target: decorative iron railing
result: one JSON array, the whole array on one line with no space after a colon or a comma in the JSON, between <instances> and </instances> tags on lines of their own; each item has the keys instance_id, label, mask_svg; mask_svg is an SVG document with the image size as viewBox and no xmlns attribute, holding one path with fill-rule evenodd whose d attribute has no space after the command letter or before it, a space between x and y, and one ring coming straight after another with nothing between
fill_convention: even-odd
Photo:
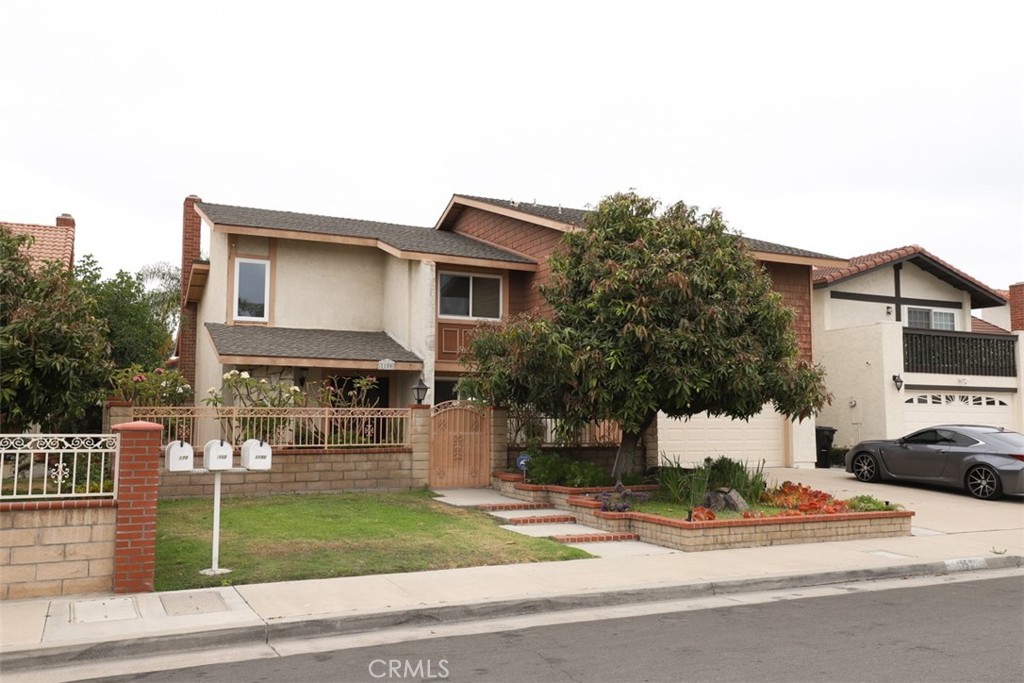
<instances>
[{"instance_id":1,"label":"decorative iron railing","mask_svg":"<svg viewBox=\"0 0 1024 683\"><path fill-rule=\"evenodd\" d=\"M908 328L903 328L903 355L905 372L1011 377L1016 377L1018 370L1016 363L1016 337L1008 335L991 335L961 332L948 332Z\"/></svg>"},{"instance_id":2,"label":"decorative iron railing","mask_svg":"<svg viewBox=\"0 0 1024 683\"><path fill-rule=\"evenodd\" d=\"M409 427L411 412L409 408L270 408L248 407L180 407L129 407L131 419L149 421L164 425L164 443L179 440L189 442L199 451L210 439L222 439L236 446L251 438L261 439L276 448L315 449L374 447L405 447L409 445Z\"/></svg>"},{"instance_id":3,"label":"decorative iron railing","mask_svg":"<svg viewBox=\"0 0 1024 683\"><path fill-rule=\"evenodd\" d=\"M508 420L508 446L513 447L523 447L535 444L542 446L619 446L622 434L618 422L611 420L593 422L582 428L563 435L559 429L559 419L534 415L516 415L510 413Z\"/></svg>"},{"instance_id":4,"label":"decorative iron railing","mask_svg":"<svg viewBox=\"0 0 1024 683\"><path fill-rule=\"evenodd\" d=\"M118 434L96 435L52 434L2 434L0 438L0 500L91 498L116 498L120 438Z\"/></svg>"}]
</instances>

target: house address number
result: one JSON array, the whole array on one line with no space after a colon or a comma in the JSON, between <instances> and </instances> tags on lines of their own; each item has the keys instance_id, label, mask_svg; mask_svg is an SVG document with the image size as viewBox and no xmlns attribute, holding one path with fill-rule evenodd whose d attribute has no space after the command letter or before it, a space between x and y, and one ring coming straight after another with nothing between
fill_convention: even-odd
<instances>
[{"instance_id":1,"label":"house address number","mask_svg":"<svg viewBox=\"0 0 1024 683\"><path fill-rule=\"evenodd\" d=\"M394 370L395 366L395 361L391 359L383 359L378 361L378 370Z\"/></svg>"}]
</instances>

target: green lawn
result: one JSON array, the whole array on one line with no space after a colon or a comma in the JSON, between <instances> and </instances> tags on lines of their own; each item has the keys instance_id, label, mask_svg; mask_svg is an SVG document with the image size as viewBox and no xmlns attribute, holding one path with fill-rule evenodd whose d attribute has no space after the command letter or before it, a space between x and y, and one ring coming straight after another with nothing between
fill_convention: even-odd
<instances>
[{"instance_id":1,"label":"green lawn","mask_svg":"<svg viewBox=\"0 0 1024 683\"><path fill-rule=\"evenodd\" d=\"M219 566L233 569L230 574L208 577L198 573L212 564L212 502L209 498L159 501L158 510L155 590L162 591L221 585L254 583L586 558L588 553L549 540L532 538L501 529L495 519L479 511L457 508L433 501L429 492L264 496L222 500Z\"/></svg>"},{"instance_id":2,"label":"green lawn","mask_svg":"<svg viewBox=\"0 0 1024 683\"><path fill-rule=\"evenodd\" d=\"M660 497L654 497L645 502L633 505L632 511L678 519L686 519L690 509L688 505L671 501ZM752 512L761 512L767 515L777 514L783 509L758 503L747 502ZM742 513L733 510L725 509L715 513L718 520L742 518Z\"/></svg>"}]
</instances>

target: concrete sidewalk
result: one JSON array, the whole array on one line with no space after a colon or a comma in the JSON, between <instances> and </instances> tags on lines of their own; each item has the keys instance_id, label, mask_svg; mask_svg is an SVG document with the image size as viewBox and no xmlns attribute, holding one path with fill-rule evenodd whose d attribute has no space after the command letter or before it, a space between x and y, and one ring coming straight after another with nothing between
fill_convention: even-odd
<instances>
[{"instance_id":1,"label":"concrete sidewalk","mask_svg":"<svg viewBox=\"0 0 1024 683\"><path fill-rule=\"evenodd\" d=\"M585 607L593 607L845 582L854 580L1024 567L1024 498L991 502L977 501L959 492L882 484L862 484L840 470L769 470L770 479L798 481L843 497L866 493L898 503L915 512L912 537L778 546L692 553L674 552L628 553L583 560L236 586L177 592L8 601L0 603L0 649L3 671L11 672L82 661L272 643L276 641L363 632L419 623L444 623Z\"/></svg>"}]
</instances>

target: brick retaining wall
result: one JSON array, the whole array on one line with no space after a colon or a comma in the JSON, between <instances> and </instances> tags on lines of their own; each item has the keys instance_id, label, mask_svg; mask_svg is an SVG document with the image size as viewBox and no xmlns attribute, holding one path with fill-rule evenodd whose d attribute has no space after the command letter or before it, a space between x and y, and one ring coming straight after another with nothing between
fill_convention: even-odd
<instances>
[{"instance_id":1,"label":"brick retaining wall","mask_svg":"<svg viewBox=\"0 0 1024 683\"><path fill-rule=\"evenodd\" d=\"M496 472L494 476L495 487L504 495L530 503L542 504L572 513L580 524L615 533L638 533L641 541L685 551L699 551L816 542L838 541L911 535L913 511L872 512L722 520L694 522L635 512L615 513L601 511L599 502L585 495L611 489L573 489L568 487L522 484L520 475ZM632 490L648 490L655 487L639 486Z\"/></svg>"}]
</instances>

